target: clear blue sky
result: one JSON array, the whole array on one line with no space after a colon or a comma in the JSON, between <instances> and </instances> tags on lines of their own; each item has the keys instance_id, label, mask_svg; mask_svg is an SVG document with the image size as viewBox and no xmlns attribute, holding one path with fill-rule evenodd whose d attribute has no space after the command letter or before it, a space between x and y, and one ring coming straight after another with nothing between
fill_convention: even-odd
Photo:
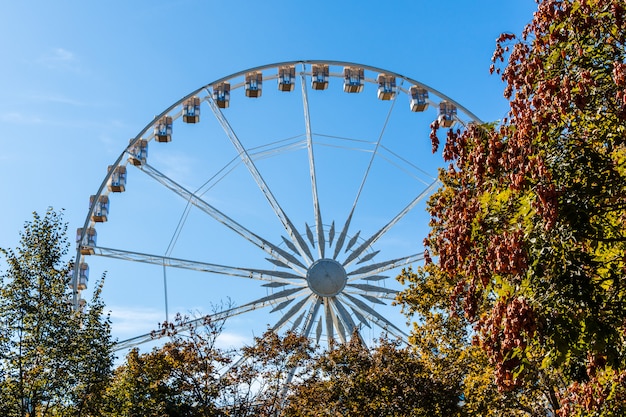
<instances>
[{"instance_id":1,"label":"clear blue sky","mask_svg":"<svg viewBox=\"0 0 626 417\"><path fill-rule=\"evenodd\" d=\"M108 167L137 133L157 114L189 92L222 77L252 67L281 61L322 59L362 63L400 73L435 88L465 106L484 121L500 120L508 109L502 95L503 85L497 76L488 74L496 37L503 32L520 33L537 6L533 0L423 1L361 1L253 2L237 0L175 1L148 0L95 2L38 0L6 3L0 16L0 48L3 64L0 68L0 170L2 198L0 209L0 247L16 247L20 229L34 210L43 213L48 206L65 210L65 218L70 224L70 241L86 217L89 195L96 193ZM125 296L115 291L107 293L106 304L140 308L144 290L128 286ZM151 324L156 316L148 308L133 313L137 319L144 313ZM91 270L92 283L104 270L114 270L105 265ZM112 219L123 217L112 203ZM180 158L177 170L185 170L186 161ZM119 327L118 335L133 334L134 328L125 333ZM175 222L181 216L179 211L170 215ZM137 301L129 304L128 295Z\"/></svg>"}]
</instances>

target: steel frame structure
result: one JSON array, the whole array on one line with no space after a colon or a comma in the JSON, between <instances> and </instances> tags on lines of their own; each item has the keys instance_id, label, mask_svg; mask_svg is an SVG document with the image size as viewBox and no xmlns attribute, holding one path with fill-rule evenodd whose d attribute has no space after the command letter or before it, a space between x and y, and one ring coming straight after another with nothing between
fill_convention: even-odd
<instances>
[{"instance_id":1,"label":"steel frame structure","mask_svg":"<svg viewBox=\"0 0 626 417\"><path fill-rule=\"evenodd\" d=\"M216 80L191 92L161 112L137 134L114 162L95 193L95 198L110 195L107 186L116 167L126 166L136 144L141 140L155 140L154 126L166 116L175 122L183 116L183 105L188 99L196 97L209 108L239 156L230 165L244 165L287 235L279 239L261 236L208 202L201 192L189 190L148 162L136 165L139 170L183 200L267 255L268 267L260 268L224 265L191 259L182 259L165 255L143 253L125 249L101 247L89 242L87 230L97 227L93 204L89 209L77 240L76 262L72 282L75 309L81 306L81 289L79 285L80 265L89 255L162 266L168 268L186 269L229 277L239 277L261 282L276 292L241 305L213 314L214 319L221 320L263 308L283 313L271 328L275 331L289 327L319 340L324 331L328 340L337 339L344 343L355 330L373 325L394 336L406 338L406 331L376 310L376 305L385 304L394 299L395 291L379 284L388 277L388 272L423 260L423 253L416 253L391 259L374 261L381 250L376 250L376 244L439 185L433 176L408 204L370 236L362 237L353 225L361 194L370 177L372 164L376 158L400 157L384 146L383 138L394 106L400 94L408 95L412 85L428 92L428 105L437 109L442 102L451 103L458 111L456 121L462 124L480 121L474 114L444 94L418 81L394 72L366 65L337 61L305 60L270 64L244 70ZM340 67L362 68L365 73L364 82L377 85L377 74L395 77L397 81L385 122L381 128L349 213L340 228L325 224L322 216L324 212L318 189L319 185L315 153L317 140L323 140L323 135L315 133L311 118L309 96L312 65L328 65L330 79L344 79ZM267 147L247 148L231 124L224 108L214 98L215 87L230 82L230 92L246 87L242 77L251 73L262 73L262 82L278 79L278 68L296 67L295 83L300 80L304 126L302 135ZM313 218L312 226L296 227L257 165L258 160L292 149L306 149L310 182ZM117 343L117 349L124 349L153 340L153 336L148 333Z\"/></svg>"}]
</instances>

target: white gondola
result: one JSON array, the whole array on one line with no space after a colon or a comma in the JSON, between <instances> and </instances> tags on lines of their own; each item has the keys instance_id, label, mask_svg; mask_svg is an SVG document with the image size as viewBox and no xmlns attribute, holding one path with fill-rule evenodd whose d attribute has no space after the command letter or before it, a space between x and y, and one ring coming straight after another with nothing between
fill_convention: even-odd
<instances>
[{"instance_id":1,"label":"white gondola","mask_svg":"<svg viewBox=\"0 0 626 417\"><path fill-rule=\"evenodd\" d=\"M287 66L283 66L279 67L278 72L278 88L280 91L287 92L293 91L295 86L294 81L295 83L295 65L291 65Z\"/></svg>"},{"instance_id":2,"label":"white gondola","mask_svg":"<svg viewBox=\"0 0 626 417\"><path fill-rule=\"evenodd\" d=\"M439 107L439 111L438 122L441 127L449 128L454 125L456 119L457 109L455 105L444 100L440 103Z\"/></svg>"},{"instance_id":3,"label":"white gondola","mask_svg":"<svg viewBox=\"0 0 626 417\"><path fill-rule=\"evenodd\" d=\"M79 273L77 286L78 290L83 290L87 289L88 282L89 278L89 268L87 263L80 263L79 268Z\"/></svg>"},{"instance_id":4,"label":"white gondola","mask_svg":"<svg viewBox=\"0 0 626 417\"><path fill-rule=\"evenodd\" d=\"M214 86L213 91L213 99L219 108L228 108L230 99L230 82L223 82Z\"/></svg>"},{"instance_id":5,"label":"white gondola","mask_svg":"<svg viewBox=\"0 0 626 417\"><path fill-rule=\"evenodd\" d=\"M154 134L156 142L170 142L172 133L172 117L168 116L164 116L155 124L154 129Z\"/></svg>"},{"instance_id":6,"label":"white gondola","mask_svg":"<svg viewBox=\"0 0 626 417\"><path fill-rule=\"evenodd\" d=\"M107 186L109 191L114 192L124 192L125 190L127 171L126 166L121 165L116 167L110 177ZM113 168L109 165L108 169L109 171Z\"/></svg>"},{"instance_id":7,"label":"white gondola","mask_svg":"<svg viewBox=\"0 0 626 417\"><path fill-rule=\"evenodd\" d=\"M182 115L183 113L183 121L186 123L198 123L200 119L200 99L194 96L186 100L183 104Z\"/></svg>"},{"instance_id":8,"label":"white gondola","mask_svg":"<svg viewBox=\"0 0 626 417\"><path fill-rule=\"evenodd\" d=\"M94 249L92 248L96 246L97 234L95 228L88 228L85 233L83 244L81 246L81 237L83 229L78 227L76 234L76 242L79 247L80 245L80 253L83 255L94 255Z\"/></svg>"},{"instance_id":9,"label":"white gondola","mask_svg":"<svg viewBox=\"0 0 626 417\"><path fill-rule=\"evenodd\" d=\"M343 73L344 75L344 92L351 93L358 93L362 91L364 86L364 69L357 67L344 67Z\"/></svg>"},{"instance_id":10,"label":"white gondola","mask_svg":"<svg viewBox=\"0 0 626 417\"><path fill-rule=\"evenodd\" d=\"M411 111L416 112L421 112L426 110L428 106L428 92L426 89L416 86L411 86L409 90L410 98L410 107Z\"/></svg>"},{"instance_id":11,"label":"white gondola","mask_svg":"<svg viewBox=\"0 0 626 417\"><path fill-rule=\"evenodd\" d=\"M329 72L329 66L325 64L313 64L312 67L312 88L316 90L324 90L328 88Z\"/></svg>"},{"instance_id":12,"label":"white gondola","mask_svg":"<svg viewBox=\"0 0 626 417\"><path fill-rule=\"evenodd\" d=\"M262 92L262 84L263 82L262 73L258 71L254 71L256 72L251 72L246 74L245 79L245 95L248 97L256 98L261 96Z\"/></svg>"},{"instance_id":13,"label":"white gondola","mask_svg":"<svg viewBox=\"0 0 626 417\"><path fill-rule=\"evenodd\" d=\"M92 217L91 217L94 222L105 222L108 220L109 204L109 200L108 196L104 195L99 196L96 200L95 194L90 197L90 208L93 207Z\"/></svg>"},{"instance_id":14,"label":"white gondola","mask_svg":"<svg viewBox=\"0 0 626 417\"><path fill-rule=\"evenodd\" d=\"M394 98L397 90L396 85L396 80L395 76L391 75L383 74L379 74L377 78L378 88L377 97L381 100L390 100Z\"/></svg>"},{"instance_id":15,"label":"white gondola","mask_svg":"<svg viewBox=\"0 0 626 417\"><path fill-rule=\"evenodd\" d=\"M133 145L128 148L129 158L128 157L129 162L136 166L139 166L146 163L147 159L148 149L148 144L147 140L142 139L139 140ZM133 139L129 140L132 144Z\"/></svg>"}]
</instances>

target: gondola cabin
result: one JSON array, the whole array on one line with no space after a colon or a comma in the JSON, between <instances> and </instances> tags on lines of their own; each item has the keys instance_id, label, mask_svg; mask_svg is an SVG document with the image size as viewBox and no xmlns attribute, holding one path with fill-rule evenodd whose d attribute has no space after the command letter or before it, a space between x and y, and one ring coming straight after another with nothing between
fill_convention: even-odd
<instances>
[{"instance_id":1,"label":"gondola cabin","mask_svg":"<svg viewBox=\"0 0 626 417\"><path fill-rule=\"evenodd\" d=\"M186 100L183 104L182 110L183 120L186 123L198 123L200 116L200 99L194 96Z\"/></svg>"},{"instance_id":2,"label":"gondola cabin","mask_svg":"<svg viewBox=\"0 0 626 417\"><path fill-rule=\"evenodd\" d=\"M156 141L164 143L171 141L172 129L172 117L168 116L164 116L155 124L154 129L154 136Z\"/></svg>"},{"instance_id":3,"label":"gondola cabin","mask_svg":"<svg viewBox=\"0 0 626 417\"><path fill-rule=\"evenodd\" d=\"M289 92L294 90L295 74L295 65L290 65L288 66L283 66L279 67L278 72L278 90L285 92Z\"/></svg>"},{"instance_id":4,"label":"gondola cabin","mask_svg":"<svg viewBox=\"0 0 626 417\"><path fill-rule=\"evenodd\" d=\"M128 148L129 158L128 157L129 162L136 166L139 166L146 163L147 159L148 149L148 144L147 140L140 139ZM134 139L130 139L130 143L133 143Z\"/></svg>"},{"instance_id":5,"label":"gondola cabin","mask_svg":"<svg viewBox=\"0 0 626 417\"><path fill-rule=\"evenodd\" d=\"M213 87L213 99L219 108L228 108L230 99L230 87L231 87L229 82L222 82Z\"/></svg>"},{"instance_id":6,"label":"gondola cabin","mask_svg":"<svg viewBox=\"0 0 626 417\"><path fill-rule=\"evenodd\" d=\"M439 106L439 111L438 122L441 127L449 128L453 126L456 119L457 109L455 105L446 101L442 101Z\"/></svg>"},{"instance_id":7,"label":"gondola cabin","mask_svg":"<svg viewBox=\"0 0 626 417\"><path fill-rule=\"evenodd\" d=\"M80 253L83 255L94 255L94 249L92 248L96 246L96 240L97 236L95 228L87 228L85 235L81 243L81 239L83 228L78 228L76 234L76 242L80 249Z\"/></svg>"},{"instance_id":8,"label":"gondola cabin","mask_svg":"<svg viewBox=\"0 0 626 417\"><path fill-rule=\"evenodd\" d=\"M79 268L79 273L77 285L78 290L83 290L87 289L87 287L89 276L89 268L87 263L80 263Z\"/></svg>"},{"instance_id":9,"label":"gondola cabin","mask_svg":"<svg viewBox=\"0 0 626 417\"><path fill-rule=\"evenodd\" d=\"M379 74L377 78L378 88L377 95L379 100L389 100L393 99L396 93L396 79L394 76L385 74Z\"/></svg>"},{"instance_id":10,"label":"gondola cabin","mask_svg":"<svg viewBox=\"0 0 626 417\"><path fill-rule=\"evenodd\" d=\"M127 171L126 166L118 166L113 169L113 172L110 177L108 183L108 190L112 192L125 192L126 179ZM108 166L109 172L112 168L112 166Z\"/></svg>"},{"instance_id":11,"label":"gondola cabin","mask_svg":"<svg viewBox=\"0 0 626 417\"><path fill-rule=\"evenodd\" d=\"M324 90L328 88L329 72L329 66L325 64L313 64L312 67L312 88L315 90Z\"/></svg>"},{"instance_id":12,"label":"gondola cabin","mask_svg":"<svg viewBox=\"0 0 626 417\"><path fill-rule=\"evenodd\" d=\"M90 197L90 210L93 206L93 209L91 219L95 222L105 222L108 220L109 204L109 200L108 196L104 195L99 196L96 200L95 194Z\"/></svg>"},{"instance_id":13,"label":"gondola cabin","mask_svg":"<svg viewBox=\"0 0 626 417\"><path fill-rule=\"evenodd\" d=\"M416 86L411 86L409 90L410 100L410 107L411 111L416 112L421 112L426 110L428 106L428 92L426 89Z\"/></svg>"},{"instance_id":14,"label":"gondola cabin","mask_svg":"<svg viewBox=\"0 0 626 417\"><path fill-rule=\"evenodd\" d=\"M254 98L261 97L262 91L262 84L263 82L262 73L258 71L254 71L256 72L251 72L246 74L245 79L245 96Z\"/></svg>"},{"instance_id":15,"label":"gondola cabin","mask_svg":"<svg viewBox=\"0 0 626 417\"><path fill-rule=\"evenodd\" d=\"M344 75L344 92L351 93L358 93L363 90L364 82L364 69L356 67L344 67L343 73Z\"/></svg>"}]
</instances>

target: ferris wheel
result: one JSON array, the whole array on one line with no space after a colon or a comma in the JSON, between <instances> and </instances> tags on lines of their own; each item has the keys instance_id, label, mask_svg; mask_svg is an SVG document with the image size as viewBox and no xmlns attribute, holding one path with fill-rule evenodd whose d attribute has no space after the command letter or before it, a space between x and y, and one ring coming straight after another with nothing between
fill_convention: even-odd
<instances>
[{"instance_id":1,"label":"ferris wheel","mask_svg":"<svg viewBox=\"0 0 626 417\"><path fill-rule=\"evenodd\" d=\"M431 153L430 124L436 119L444 129L479 121L476 116L444 94L406 76L372 66L336 61L294 61L261 66L234 73L194 90L158 114L128 143L107 170L97 191L91 196L85 222L77 231L77 255L72 281L75 308L80 308L88 287L89 271L108 272L102 298L112 310L114 332L118 316L128 327L144 305L159 311L161 321L168 321L173 311L196 310L220 319L240 320L239 324L253 332L295 330L319 342L347 341L355 332L363 338L383 333L404 338L408 330L398 307L392 305L400 284L394 278L405 268L423 262L422 242L427 233L428 218L424 208L429 194L438 187L437 170L443 163L440 155ZM132 327L134 334L117 343L120 349L151 341L152 328ZM215 303L229 299L224 308L215 309Z\"/></svg>"}]
</instances>

